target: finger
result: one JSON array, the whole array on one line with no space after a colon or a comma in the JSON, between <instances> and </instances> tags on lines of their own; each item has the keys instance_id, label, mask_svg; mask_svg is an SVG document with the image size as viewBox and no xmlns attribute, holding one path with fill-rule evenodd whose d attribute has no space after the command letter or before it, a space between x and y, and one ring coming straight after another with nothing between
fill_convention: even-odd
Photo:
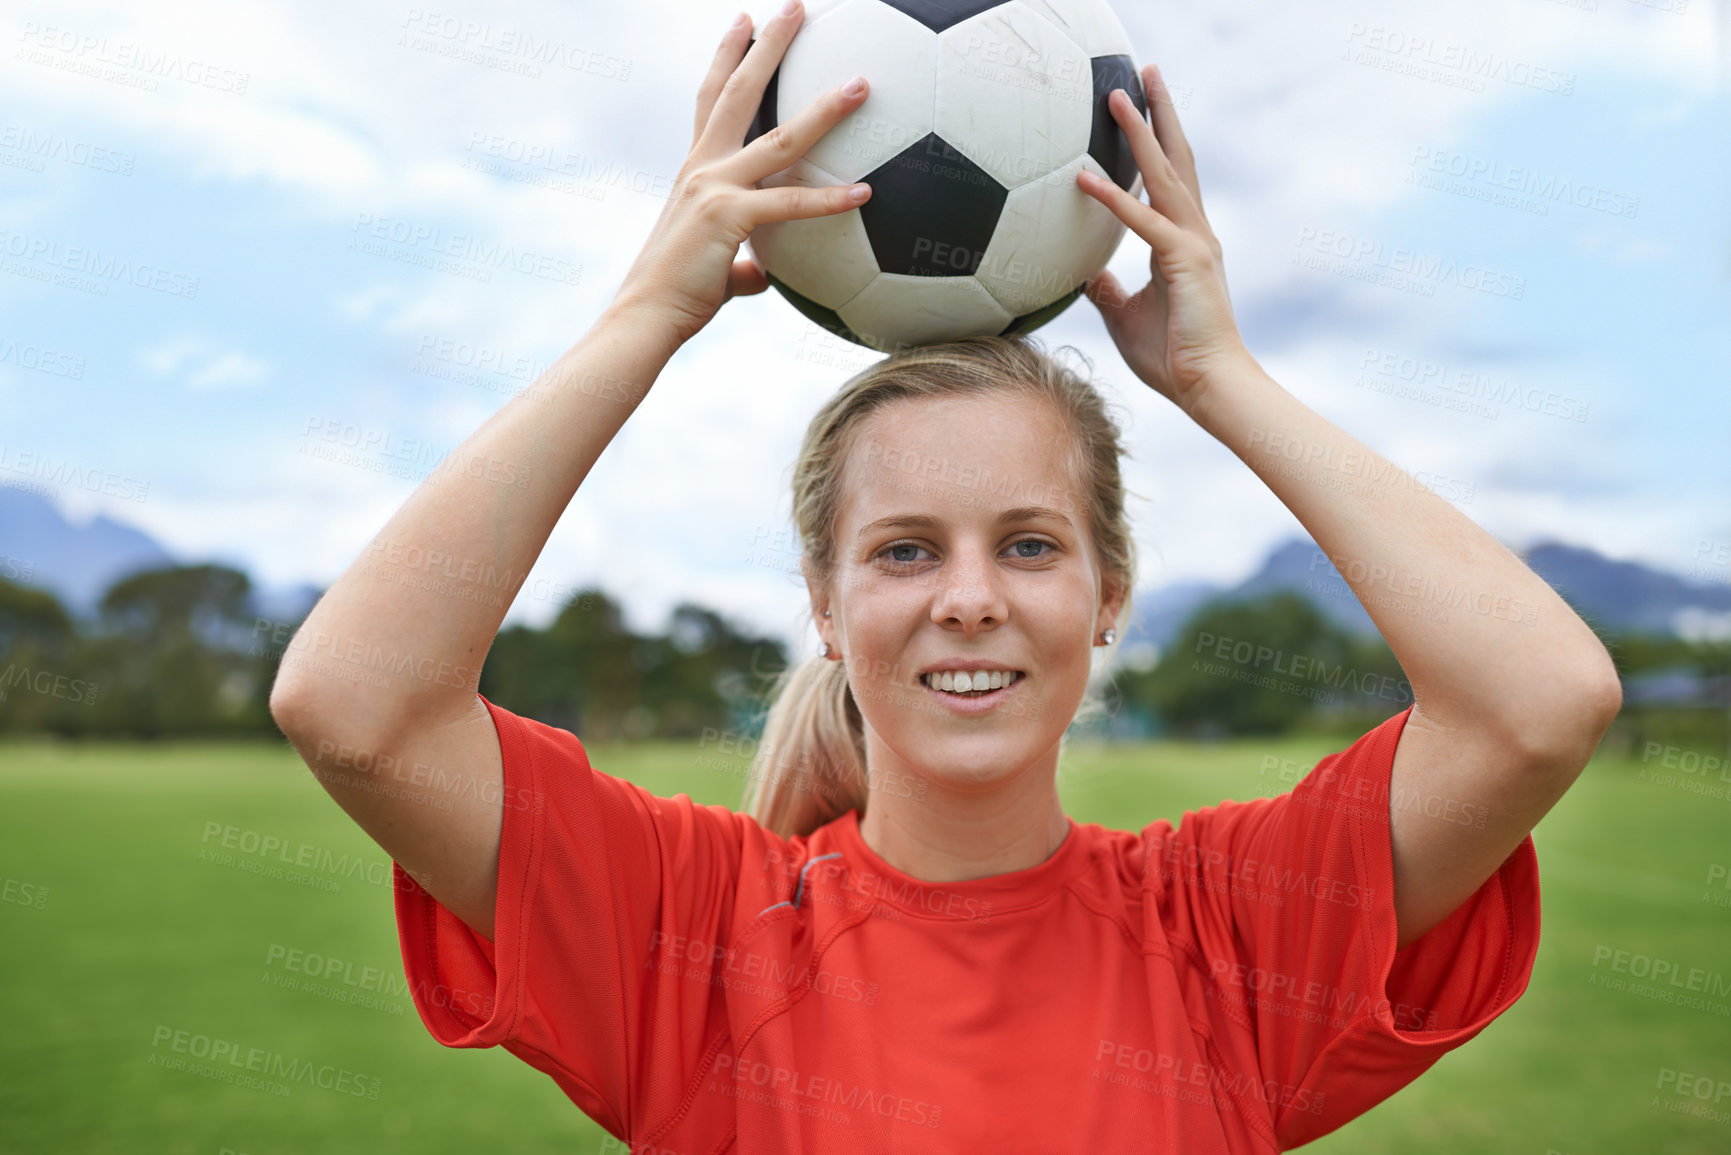
<instances>
[{"instance_id":1,"label":"finger","mask_svg":"<svg viewBox=\"0 0 1731 1155\"><path fill-rule=\"evenodd\" d=\"M761 35L751 43L743 58L723 83L706 125L700 134L692 153L707 159L719 159L739 150L749 126L756 115L769 81L804 19L804 5L795 1L792 13L779 13L764 26Z\"/></svg>"},{"instance_id":2,"label":"finger","mask_svg":"<svg viewBox=\"0 0 1731 1155\"><path fill-rule=\"evenodd\" d=\"M839 122L862 105L869 93L869 86L861 76L831 89L814 100L796 116L754 140L722 166L722 171L730 178L742 184L754 184L793 165Z\"/></svg>"},{"instance_id":3,"label":"finger","mask_svg":"<svg viewBox=\"0 0 1731 1155\"><path fill-rule=\"evenodd\" d=\"M1153 208L1174 222L1188 228L1206 224L1195 201L1190 196L1172 163L1166 156L1148 123L1121 88L1109 95L1109 107L1129 141Z\"/></svg>"},{"instance_id":4,"label":"finger","mask_svg":"<svg viewBox=\"0 0 1731 1155\"><path fill-rule=\"evenodd\" d=\"M870 198L871 190L866 184L815 187L788 185L744 192L744 216L749 227L754 229L765 223L825 216L856 208Z\"/></svg>"},{"instance_id":5,"label":"finger","mask_svg":"<svg viewBox=\"0 0 1731 1155\"><path fill-rule=\"evenodd\" d=\"M748 14L742 12L723 36L706 77L700 86L697 98L693 143L695 149L712 114L713 109L727 79L739 65L750 44L752 23Z\"/></svg>"},{"instance_id":6,"label":"finger","mask_svg":"<svg viewBox=\"0 0 1731 1155\"><path fill-rule=\"evenodd\" d=\"M1181 127L1171 95L1157 66L1150 63L1141 72L1153 121L1153 127L1157 140L1200 210L1204 212L1193 152Z\"/></svg>"},{"instance_id":7,"label":"finger","mask_svg":"<svg viewBox=\"0 0 1731 1155\"><path fill-rule=\"evenodd\" d=\"M1115 182L1100 177L1084 167L1078 172L1077 183L1087 193L1104 204L1127 226L1159 252L1170 252L1183 241L1185 234L1176 224L1151 206L1118 186Z\"/></svg>"}]
</instances>

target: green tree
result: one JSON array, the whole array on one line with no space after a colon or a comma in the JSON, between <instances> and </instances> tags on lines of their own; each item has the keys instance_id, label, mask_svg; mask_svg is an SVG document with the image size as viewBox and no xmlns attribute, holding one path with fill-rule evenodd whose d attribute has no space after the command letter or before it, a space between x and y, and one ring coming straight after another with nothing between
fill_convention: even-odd
<instances>
[{"instance_id":1,"label":"green tree","mask_svg":"<svg viewBox=\"0 0 1731 1155\"><path fill-rule=\"evenodd\" d=\"M20 646L33 645L51 652L63 652L74 640L74 624L66 609L52 593L34 589L0 577L0 655L11 656Z\"/></svg>"},{"instance_id":2,"label":"green tree","mask_svg":"<svg viewBox=\"0 0 1731 1155\"><path fill-rule=\"evenodd\" d=\"M1124 678L1125 701L1149 706L1177 734L1194 737L1276 733L1289 730L1325 704L1340 708L1359 696L1367 671L1354 664L1363 652L1346 631L1330 622L1305 597L1283 591L1246 601L1214 600L1197 609L1182 627L1175 642L1150 672Z\"/></svg>"},{"instance_id":3,"label":"green tree","mask_svg":"<svg viewBox=\"0 0 1731 1155\"><path fill-rule=\"evenodd\" d=\"M625 623L622 606L597 589L584 589L575 594L544 631L517 625L499 632L482 670L480 693L504 708L571 731L588 740L657 737L696 737L706 728L742 728L748 725L765 675L786 665L785 649L778 641L744 633L712 609L691 603L676 606L664 635L638 635Z\"/></svg>"},{"instance_id":4,"label":"green tree","mask_svg":"<svg viewBox=\"0 0 1731 1155\"><path fill-rule=\"evenodd\" d=\"M51 594L0 578L0 729L16 731L65 728L65 718L76 718L77 709L89 707L89 686L77 676L75 652L77 640L73 621L63 605Z\"/></svg>"},{"instance_id":5,"label":"green tree","mask_svg":"<svg viewBox=\"0 0 1731 1155\"><path fill-rule=\"evenodd\" d=\"M168 566L139 572L117 581L100 602L100 631L83 645L81 667L102 689L86 728L149 737L215 732L266 731L270 725L261 690L268 677L266 667L240 650L251 632L250 579L242 571L219 565Z\"/></svg>"},{"instance_id":6,"label":"green tree","mask_svg":"<svg viewBox=\"0 0 1731 1155\"><path fill-rule=\"evenodd\" d=\"M596 588L586 588L575 593L544 632L518 625L500 631L485 661L480 680L480 693L504 708L591 739L602 740L624 736L623 718L641 702L638 665L632 654L639 640L627 627L621 606Z\"/></svg>"}]
</instances>

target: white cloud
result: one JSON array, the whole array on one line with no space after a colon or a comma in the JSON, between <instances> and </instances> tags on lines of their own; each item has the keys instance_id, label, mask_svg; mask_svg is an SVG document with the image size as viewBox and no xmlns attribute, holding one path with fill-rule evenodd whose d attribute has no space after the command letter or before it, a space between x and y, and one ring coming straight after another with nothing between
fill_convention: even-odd
<instances>
[{"instance_id":1,"label":"white cloud","mask_svg":"<svg viewBox=\"0 0 1731 1155\"><path fill-rule=\"evenodd\" d=\"M374 363L340 366L334 376L367 379L355 411L454 444L503 401L502 395L407 373L406 359L428 339L468 342L544 363L574 342L617 288L665 202L604 180L561 186L562 167L663 187L686 154L695 91L734 5L708 2L455 4L448 13L494 30L526 31L631 67L629 84L554 66L537 79L411 46L410 7L190 1L41 7L18 18L196 58L248 77L244 95L164 79L153 93L22 61L0 72L0 100L45 124L78 123L141 158L135 182L179 180L220 188L295 225L351 230L363 216L404 220L560 255L585 267L577 289L510 274L485 285L362 257L322 279L282 287L324 301L338 322L378 341ZM1428 299L1292 269L1293 240L1304 227L1360 230L1417 194L1405 181L1415 147L1467 149L1508 109L1572 109L1636 83L1663 83L1673 95L1631 113L1638 128L1662 129L1712 97L1718 79L1711 11L1699 4L1683 15L1614 0L1593 11L1538 0L1395 8L1359 0L1343 5L1146 5L1117 0L1135 44L1168 73L1202 171L1204 199L1227 251L1235 306L1281 345L1261 360L1290 389L1397 462L1483 482L1468 514L1512 538L1567 529L1616 555L1666 557L1724 521L1706 492L1653 510L1652 491L1625 477L1627 493L1581 498L1579 461L1618 461L1613 416L1598 405L1582 430L1511 412L1490 424L1355 390L1345 372L1368 340L1396 331L1415 349L1462 340L1463 298ZM647 620L694 593L764 626L792 629L804 596L777 571L745 560L759 526L785 527L788 469L809 415L840 381L874 358L828 342L774 294L735 303L679 356L596 467L553 534L536 572L565 583L591 579L630 596ZM1127 482L1150 499L1134 503L1145 586L1189 577L1237 580L1299 523L1238 460L1128 373L1084 301L1040 335L1081 346L1134 417ZM260 427L257 468L242 488L218 473L193 492L153 494L148 525L184 551L242 548L268 580L333 579L408 494L408 484L292 456L295 434ZM1491 78L1481 94L1352 61L1351 52L1393 35L1424 46L1406 59L1472 54L1576 77L1574 97ZM257 385L271 379L271 354L229 338L175 335L136 352L141 367L194 389ZM1622 263L1675 258L1660 240L1603 228L1556 237ZM1613 134L1584 141L1578 155L1609 180L1631 151ZM1147 246L1129 235L1111 266L1133 288L1148 279ZM476 167L495 148L551 159L495 175ZM8 201L35 221L64 207L35 195ZM1553 359L1546 378L1581 396L1577 367ZM432 33L433 46L464 52L464 37ZM1529 460L1526 476L1498 470L1511 459ZM474 51L493 65L511 63L510 53ZM530 617L552 612L546 602L519 606ZM1392 246L1427 238L1376 235Z\"/></svg>"},{"instance_id":2,"label":"white cloud","mask_svg":"<svg viewBox=\"0 0 1731 1155\"><path fill-rule=\"evenodd\" d=\"M235 350L220 349L210 340L199 337L177 337L140 351L136 360L156 376L178 378L195 391L251 387L263 383L270 375L270 366L260 359Z\"/></svg>"},{"instance_id":3,"label":"white cloud","mask_svg":"<svg viewBox=\"0 0 1731 1155\"><path fill-rule=\"evenodd\" d=\"M1731 642L1731 611L1714 611L1698 607L1686 607L1673 614L1672 629L1683 639L1692 643L1718 643Z\"/></svg>"}]
</instances>

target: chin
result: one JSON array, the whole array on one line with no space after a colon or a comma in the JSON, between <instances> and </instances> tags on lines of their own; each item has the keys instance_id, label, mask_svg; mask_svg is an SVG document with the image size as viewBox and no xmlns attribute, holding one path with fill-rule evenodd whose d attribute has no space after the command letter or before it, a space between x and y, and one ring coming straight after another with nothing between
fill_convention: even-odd
<instances>
[{"instance_id":1,"label":"chin","mask_svg":"<svg viewBox=\"0 0 1731 1155\"><path fill-rule=\"evenodd\" d=\"M904 759L910 768L936 785L947 789L967 791L988 789L1008 779L1038 760L1050 745L1033 734L1000 732L995 734L963 735L926 735L917 737L905 744L911 753Z\"/></svg>"}]
</instances>

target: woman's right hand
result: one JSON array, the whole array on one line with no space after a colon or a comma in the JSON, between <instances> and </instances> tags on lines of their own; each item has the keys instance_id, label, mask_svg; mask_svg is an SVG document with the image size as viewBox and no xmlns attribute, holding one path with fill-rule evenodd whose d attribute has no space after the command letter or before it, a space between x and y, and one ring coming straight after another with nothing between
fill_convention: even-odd
<instances>
[{"instance_id":1,"label":"woman's right hand","mask_svg":"<svg viewBox=\"0 0 1731 1155\"><path fill-rule=\"evenodd\" d=\"M804 18L803 5L794 0L767 23L759 40L751 42L751 19L744 14L726 33L698 95L694 141L660 216L613 302L660 318L670 325L681 344L699 332L731 296L761 294L770 284L751 257L735 259L740 245L759 224L829 215L856 208L870 196L868 186L756 188L757 182L794 164L837 123L863 103L869 86L859 77L855 93L842 86L825 93L792 119L741 147L769 81Z\"/></svg>"}]
</instances>

